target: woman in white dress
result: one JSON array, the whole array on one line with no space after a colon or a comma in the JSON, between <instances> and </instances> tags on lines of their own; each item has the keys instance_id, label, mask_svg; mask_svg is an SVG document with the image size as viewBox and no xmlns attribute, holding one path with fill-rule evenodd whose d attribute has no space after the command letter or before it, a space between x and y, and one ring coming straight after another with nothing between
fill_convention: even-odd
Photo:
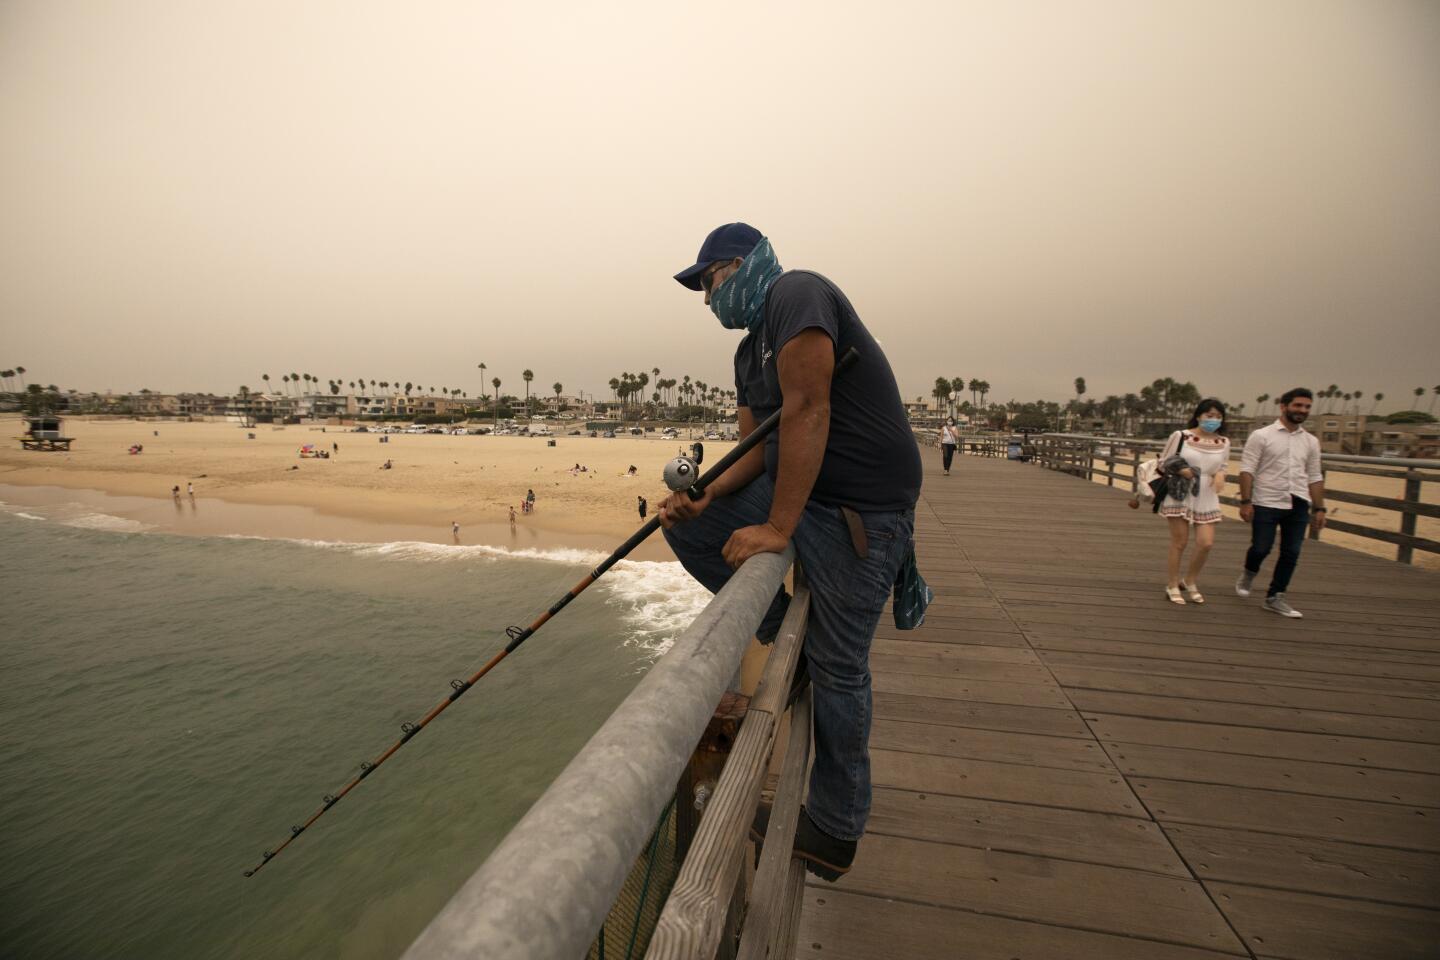
<instances>
[{"instance_id":1,"label":"woman in white dress","mask_svg":"<svg viewBox=\"0 0 1440 960\"><path fill-rule=\"evenodd\" d=\"M1222 519L1219 496L1224 485L1231 444L1226 434L1224 404L1217 399L1207 398L1198 405L1186 428L1172 434L1160 458L1162 466L1173 457L1181 457L1185 465L1174 471L1181 482L1173 482L1157 511L1168 520L1170 532L1166 594L1170 602L1183 605L1188 597L1191 603L1203 604L1206 600L1198 588L1198 579L1214 543L1215 527ZM1180 568L1193 526L1195 544L1185 580L1180 580Z\"/></svg>"}]
</instances>

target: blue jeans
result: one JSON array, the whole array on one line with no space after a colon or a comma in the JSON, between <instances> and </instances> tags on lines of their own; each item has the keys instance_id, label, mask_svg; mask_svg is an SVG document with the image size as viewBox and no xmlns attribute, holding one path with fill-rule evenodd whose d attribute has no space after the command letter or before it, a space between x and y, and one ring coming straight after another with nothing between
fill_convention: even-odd
<instances>
[{"instance_id":1,"label":"blue jeans","mask_svg":"<svg viewBox=\"0 0 1440 960\"><path fill-rule=\"evenodd\" d=\"M1245 569L1253 575L1258 575L1261 564L1272 549L1277 529L1281 536L1280 554L1266 597L1271 597L1286 591L1300 555L1309 521L1309 501L1292 494L1292 507L1284 509L1255 505L1252 523L1252 540L1245 559Z\"/></svg>"},{"instance_id":2,"label":"blue jeans","mask_svg":"<svg viewBox=\"0 0 1440 960\"><path fill-rule=\"evenodd\" d=\"M792 540L812 596L804 645L812 686L815 753L806 808L817 828L840 840L859 840L872 804L868 744L873 709L868 659L871 641L913 537L914 510L860 513L868 540L868 556L856 557L848 528L838 508L809 501ZM665 531L665 537L686 570L710 591L717 593L733 573L720 555L733 530L767 522L775 486L765 474L740 490L716 500L698 518ZM780 589L755 634L764 642L774 641L790 598Z\"/></svg>"}]
</instances>

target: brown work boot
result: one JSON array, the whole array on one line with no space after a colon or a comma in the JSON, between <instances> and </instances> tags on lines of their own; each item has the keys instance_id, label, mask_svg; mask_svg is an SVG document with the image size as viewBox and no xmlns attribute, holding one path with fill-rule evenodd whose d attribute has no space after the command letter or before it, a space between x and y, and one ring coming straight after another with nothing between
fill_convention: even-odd
<instances>
[{"instance_id":1,"label":"brown work boot","mask_svg":"<svg viewBox=\"0 0 1440 960\"><path fill-rule=\"evenodd\" d=\"M836 881L851 869L859 841L846 841L832 837L816 826L802 805L797 825L792 854L804 861L809 872L829 882ZM772 808L770 804L760 804L750 829L750 839L763 846Z\"/></svg>"}]
</instances>

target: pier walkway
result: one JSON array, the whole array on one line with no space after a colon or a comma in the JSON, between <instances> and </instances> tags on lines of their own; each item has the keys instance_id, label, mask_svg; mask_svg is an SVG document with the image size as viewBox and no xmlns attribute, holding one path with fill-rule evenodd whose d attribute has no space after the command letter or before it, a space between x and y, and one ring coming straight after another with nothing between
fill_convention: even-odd
<instances>
[{"instance_id":1,"label":"pier walkway","mask_svg":"<svg viewBox=\"0 0 1440 960\"><path fill-rule=\"evenodd\" d=\"M1127 493L1034 466L961 455L942 477L936 451L926 450L926 481L916 517L920 567L938 595L923 629L903 634L884 621L874 645L873 815L853 872L836 885L809 878L794 952L809 959L945 957L960 960L1216 960L1224 956L1351 960L1433 957L1440 944L1440 575L1319 542L1307 542L1289 597L1306 619L1287 621L1259 608L1274 554L1248 601L1232 593L1249 529L1233 519L1223 523L1202 585L1209 603L1176 607L1163 599L1166 526L1150 512L1126 509Z\"/></svg>"}]
</instances>

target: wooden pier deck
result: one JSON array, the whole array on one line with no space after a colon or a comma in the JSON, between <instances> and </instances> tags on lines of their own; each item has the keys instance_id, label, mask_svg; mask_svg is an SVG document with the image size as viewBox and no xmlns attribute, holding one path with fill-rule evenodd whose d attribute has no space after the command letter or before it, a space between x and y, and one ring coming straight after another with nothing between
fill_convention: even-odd
<instances>
[{"instance_id":1,"label":"wooden pier deck","mask_svg":"<svg viewBox=\"0 0 1440 960\"><path fill-rule=\"evenodd\" d=\"M1163 599L1166 528L1152 513L1126 510L1122 492L1034 466L957 456L951 477L940 476L937 451L925 451L927 476L916 520L921 569L938 594L923 629L896 633L886 617L874 646L873 815L853 872L836 885L809 879L797 941L797 957L834 959L938 957L956 960L1215 960L1225 956L1349 960L1440 957L1440 576L1319 542L1307 542L1289 597L1306 619L1287 621L1259 608L1273 553L1249 601L1232 593L1249 528L1225 521L1202 583L1210 602L1178 608Z\"/></svg>"}]
</instances>

